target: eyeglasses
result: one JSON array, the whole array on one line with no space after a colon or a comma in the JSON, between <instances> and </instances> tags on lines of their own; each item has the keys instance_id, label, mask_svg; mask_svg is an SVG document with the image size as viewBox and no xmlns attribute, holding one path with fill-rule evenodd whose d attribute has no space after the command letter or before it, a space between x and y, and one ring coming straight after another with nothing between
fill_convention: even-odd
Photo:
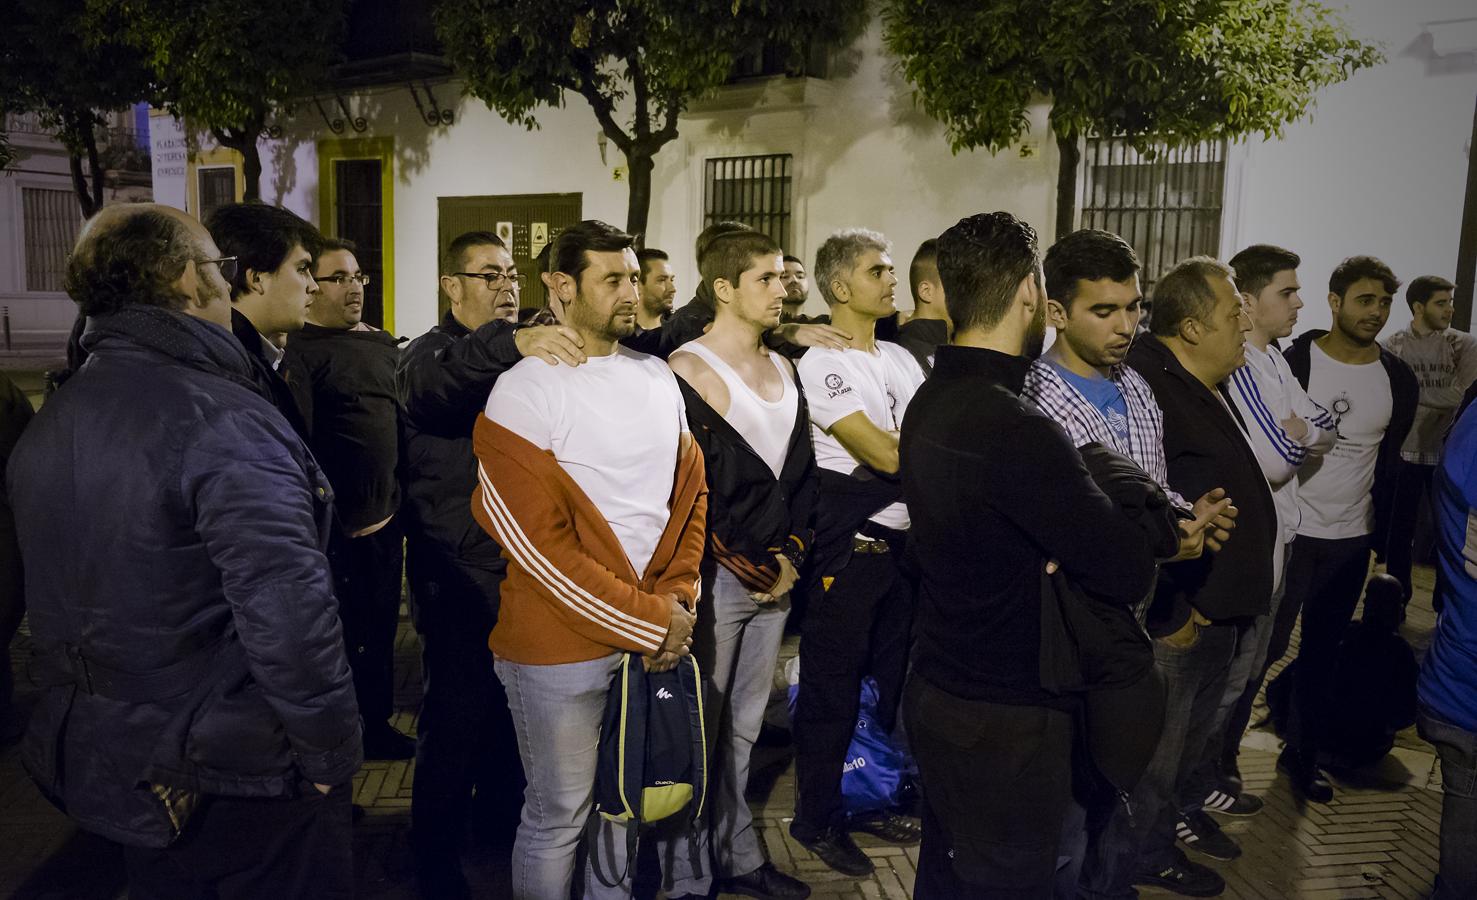
<instances>
[{"instance_id":1,"label":"eyeglasses","mask_svg":"<svg viewBox=\"0 0 1477 900\"><path fill-rule=\"evenodd\" d=\"M371 280L370 276L362 273L355 275L339 274L328 276L314 276L316 282L320 283L331 283L339 287L351 282L355 282L362 286L367 286Z\"/></svg>"},{"instance_id":2,"label":"eyeglasses","mask_svg":"<svg viewBox=\"0 0 1477 900\"><path fill-rule=\"evenodd\" d=\"M233 280L238 268L238 257L234 256L199 260L198 259L197 264L217 264L223 278L227 281Z\"/></svg>"},{"instance_id":3,"label":"eyeglasses","mask_svg":"<svg viewBox=\"0 0 1477 900\"><path fill-rule=\"evenodd\" d=\"M457 272L453 276L470 278L482 280L490 290L511 286L516 290L521 290L526 281L526 276L520 273L485 273Z\"/></svg>"}]
</instances>

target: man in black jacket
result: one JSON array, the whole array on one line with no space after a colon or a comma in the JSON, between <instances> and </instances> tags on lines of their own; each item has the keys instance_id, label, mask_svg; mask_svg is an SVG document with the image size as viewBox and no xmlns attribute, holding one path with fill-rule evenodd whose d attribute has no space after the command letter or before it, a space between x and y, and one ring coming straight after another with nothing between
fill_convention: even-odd
<instances>
[{"instance_id":1,"label":"man in black jacket","mask_svg":"<svg viewBox=\"0 0 1477 900\"><path fill-rule=\"evenodd\" d=\"M1287 745L1278 763L1304 798L1324 804L1333 798L1333 789L1317 767L1319 721L1336 667L1336 651L1357 604L1367 575L1371 550L1382 562L1391 537L1392 502L1401 462L1400 451L1413 422L1419 399L1419 382L1408 364L1376 342L1387 320L1398 281L1385 263L1367 255L1345 259L1331 274L1328 297L1333 326L1330 332L1312 331L1299 336L1285 356L1291 370L1312 399L1328 410L1338 424L1338 438L1333 449L1300 470L1298 548L1288 566L1285 603L1295 604L1287 615L1279 615L1272 646L1286 646L1297 604L1301 605L1300 659Z\"/></svg>"},{"instance_id":2,"label":"man in black jacket","mask_svg":"<svg viewBox=\"0 0 1477 900\"><path fill-rule=\"evenodd\" d=\"M34 650L30 677L43 688L26 740L24 762L40 787L82 827L124 845L132 896L336 897L353 893L349 790L361 760L359 720L323 547L331 517L332 492L311 454L272 404L230 331L230 265L198 222L166 207L125 205L107 208L89 221L68 264L67 289L88 317L88 361L42 409L20 440L9 465L9 485L26 572Z\"/></svg>"},{"instance_id":3,"label":"man in black jacket","mask_svg":"<svg viewBox=\"0 0 1477 900\"><path fill-rule=\"evenodd\" d=\"M1144 598L1153 582L1154 550L1149 540L1092 481L1079 454L1060 427L1019 397L1030 361L1044 339L1045 303L1035 231L1004 211L962 219L939 238L939 266L955 331L952 344L939 349L932 377L917 392L904 419L899 450L903 493L912 517L911 549L922 577L915 625L912 670L902 709L924 787L924 822L916 898L1036 898L1050 895L1063 821L1071 798L1072 701L1042 687L1043 571L1061 568L1084 592L1125 607Z\"/></svg>"},{"instance_id":4,"label":"man in black jacket","mask_svg":"<svg viewBox=\"0 0 1477 900\"><path fill-rule=\"evenodd\" d=\"M206 226L225 256L237 262L231 284L231 329L252 359L260 379L271 389L273 402L303 438L308 430L300 409L280 370L286 336L301 330L318 287L312 275L313 258L320 236L314 227L288 210L259 203L225 205L212 214Z\"/></svg>"},{"instance_id":5,"label":"man in black jacket","mask_svg":"<svg viewBox=\"0 0 1477 900\"><path fill-rule=\"evenodd\" d=\"M10 644L21 623L25 612L23 576L15 532L14 519L3 484L3 470L22 432L33 416L33 409L28 397L9 379L0 373L0 746L8 745L20 737L25 723L14 715L13 702L14 683L9 650Z\"/></svg>"},{"instance_id":6,"label":"man in black jacket","mask_svg":"<svg viewBox=\"0 0 1477 900\"><path fill-rule=\"evenodd\" d=\"M386 332L362 323L365 277L350 242L321 237L313 276L319 288L302 330L289 336L282 367L307 425L309 445L336 490L336 521L329 552L359 707L365 722L364 741L366 759L408 759L414 755L414 741L392 727L394 646L402 591L403 534L396 516L400 495L397 476L399 435L394 375L399 355L398 340Z\"/></svg>"},{"instance_id":7,"label":"man in black jacket","mask_svg":"<svg viewBox=\"0 0 1477 900\"><path fill-rule=\"evenodd\" d=\"M412 849L423 896L441 898L467 897L468 888L460 867L460 845L474 784L499 828L513 826L521 803L521 768L508 709L487 642L498 612L498 590L505 567L500 549L471 517L470 500L477 481L471 434L497 377L525 356L537 356L550 364L578 365L585 361L578 336L564 326L515 327L506 313L517 308L518 274L508 250L495 234L473 231L454 238L440 263L440 284L452 303L441 323L405 347L395 374L404 438L401 472L407 572L413 617L422 642L424 697L418 724L417 768L412 797Z\"/></svg>"},{"instance_id":8,"label":"man in black jacket","mask_svg":"<svg viewBox=\"0 0 1477 900\"><path fill-rule=\"evenodd\" d=\"M704 258L703 278L716 302L716 319L706 335L679 348L668 360L683 390L691 431L703 452L709 489L708 516L709 546L703 569L703 612L694 635L694 650L710 686L711 733L721 737L713 757L712 840L700 839L696 858L705 859L711 843L714 866L693 871L691 849L679 841L666 868L666 895L707 895L714 874L723 892L759 897L804 900L810 889L769 862L745 798L751 752L762 725L794 585L812 539L811 518L816 496L816 474L806 406L791 362L762 345L765 332L778 324L784 296L780 247L762 233L742 232L715 239Z\"/></svg>"},{"instance_id":9,"label":"man in black jacket","mask_svg":"<svg viewBox=\"0 0 1477 900\"><path fill-rule=\"evenodd\" d=\"M1164 443L1169 485L1181 495L1198 497L1218 487L1236 502L1236 530L1216 553L1163 566L1148 621L1157 667L1166 686L1166 716L1159 746L1127 809L1116 811L1083 870L1083 895L1091 898L1132 896L1132 883L1152 885L1195 896L1212 896L1224 890L1224 880L1212 869L1189 860L1174 842L1188 827L1197 839L1189 845L1224 859L1239 855L1240 849L1200 810L1207 789L1193 783L1207 754L1220 755L1212 733L1241 623L1267 611L1270 602L1276 520L1272 497L1247 436L1246 427L1227 402L1222 382L1244 362L1244 335L1251 327L1227 267L1204 256L1182 261L1157 282L1151 333L1138 337L1126 360L1149 384L1164 415Z\"/></svg>"}]
</instances>

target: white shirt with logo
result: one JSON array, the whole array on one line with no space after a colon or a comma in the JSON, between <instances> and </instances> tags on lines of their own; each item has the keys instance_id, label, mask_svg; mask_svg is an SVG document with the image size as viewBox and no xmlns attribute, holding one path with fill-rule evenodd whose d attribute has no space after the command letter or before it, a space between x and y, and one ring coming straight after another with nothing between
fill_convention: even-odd
<instances>
[{"instance_id":1,"label":"white shirt with logo","mask_svg":"<svg viewBox=\"0 0 1477 900\"><path fill-rule=\"evenodd\" d=\"M1372 490L1379 449L1392 416L1393 400L1388 375L1378 359L1366 364L1346 364L1329 357L1314 341L1311 345L1307 395L1331 414L1337 425L1338 438L1332 450L1322 457L1308 460L1299 472L1298 502L1302 518L1297 530L1298 535L1323 539L1357 538L1374 532Z\"/></svg>"},{"instance_id":2,"label":"white shirt with logo","mask_svg":"<svg viewBox=\"0 0 1477 900\"><path fill-rule=\"evenodd\" d=\"M923 371L910 353L898 344L879 341L873 353L850 348L843 350L812 348L800 359L797 368L808 401L817 466L850 475L862 465L827 430L846 416L862 411L877 428L895 434L899 431L908 403L925 378ZM899 530L909 529L910 521L906 505L899 500L870 518L880 525Z\"/></svg>"}]
</instances>

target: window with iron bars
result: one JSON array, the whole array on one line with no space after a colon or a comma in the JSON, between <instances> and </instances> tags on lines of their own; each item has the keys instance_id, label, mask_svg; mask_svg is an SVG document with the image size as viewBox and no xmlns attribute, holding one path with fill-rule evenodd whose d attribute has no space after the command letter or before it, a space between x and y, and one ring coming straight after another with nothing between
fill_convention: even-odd
<instances>
[{"instance_id":1,"label":"window with iron bars","mask_svg":"<svg viewBox=\"0 0 1477 900\"><path fill-rule=\"evenodd\" d=\"M1114 138L1088 138L1084 151L1081 227L1106 230L1118 234L1134 247L1142 264L1141 281L1147 297L1156 279L1178 262L1195 255L1219 255L1225 174L1226 144L1222 141L1185 147L1155 146L1150 154L1137 153L1126 140Z\"/></svg>"},{"instance_id":2,"label":"window with iron bars","mask_svg":"<svg viewBox=\"0 0 1477 900\"><path fill-rule=\"evenodd\" d=\"M791 252L792 194L792 157L788 154L768 155L707 159L704 186L704 227L722 221L736 221L772 237L787 252Z\"/></svg>"}]
</instances>

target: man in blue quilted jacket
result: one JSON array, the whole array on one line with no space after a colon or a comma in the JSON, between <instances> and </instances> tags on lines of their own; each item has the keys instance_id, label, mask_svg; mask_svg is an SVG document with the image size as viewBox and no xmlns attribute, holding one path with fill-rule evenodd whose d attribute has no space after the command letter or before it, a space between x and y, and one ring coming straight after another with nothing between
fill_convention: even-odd
<instances>
[{"instance_id":1,"label":"man in blue quilted jacket","mask_svg":"<svg viewBox=\"0 0 1477 900\"><path fill-rule=\"evenodd\" d=\"M325 555L332 491L311 454L271 401L271 392L230 330L229 277L234 267L197 222L164 207L141 205L105 209L86 225L69 262L66 286L86 317L87 362L46 404L15 448L7 476L24 566L35 652L30 675L43 689L25 741L23 760L42 791L82 827L124 845L133 898L228 896L290 898L348 897L352 891L349 781L361 762L361 728Z\"/></svg>"}]
</instances>

